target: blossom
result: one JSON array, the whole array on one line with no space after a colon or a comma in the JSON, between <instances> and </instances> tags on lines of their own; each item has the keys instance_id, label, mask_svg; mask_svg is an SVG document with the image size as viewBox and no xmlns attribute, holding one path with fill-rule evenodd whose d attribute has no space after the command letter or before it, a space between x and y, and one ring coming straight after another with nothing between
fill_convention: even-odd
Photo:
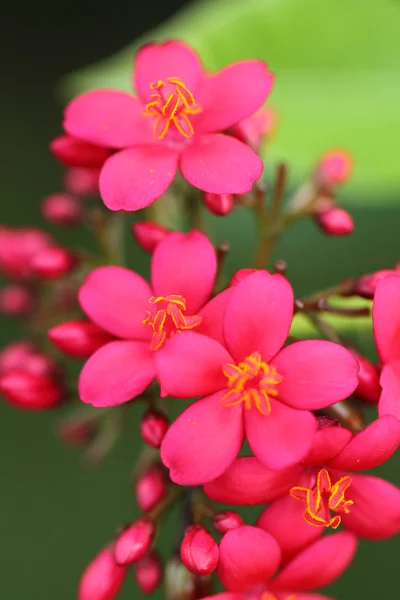
<instances>
[{"instance_id":1,"label":"blossom","mask_svg":"<svg viewBox=\"0 0 400 600\"><path fill-rule=\"evenodd\" d=\"M215 300L207 305L215 281L217 264L215 251L210 241L201 232L193 231L187 234L173 232L158 244L152 256L151 271L151 286L139 275L125 268L116 266L106 266L95 269L88 276L79 292L79 300L82 308L93 322L118 339L105 344L92 355L83 367L79 382L79 393L83 402L99 407L119 404L127 401L142 393L156 377L156 366L154 358L160 350L168 346L173 336L182 330L202 326L206 331L208 306L212 307Z\"/></svg>"},{"instance_id":2,"label":"blossom","mask_svg":"<svg viewBox=\"0 0 400 600\"><path fill-rule=\"evenodd\" d=\"M262 162L250 148L235 138L220 133L256 111L265 101L272 87L274 77L260 60L245 60L230 65L215 74L207 74L195 52L183 42L174 40L159 44L151 43L142 47L136 55L133 82L138 96L115 90L94 90L78 96L66 108L64 126L68 134L96 145L117 150L104 164L100 178L101 197L110 210L137 210L150 204L165 192L179 170L190 184L204 191L214 193L246 193L262 174Z\"/></svg>"},{"instance_id":3,"label":"blossom","mask_svg":"<svg viewBox=\"0 0 400 600\"><path fill-rule=\"evenodd\" d=\"M282 348L290 329L293 313L293 291L288 281L280 275L272 275L265 271L257 271L229 289L224 315L215 311L214 318L220 322L220 330L213 329L213 338L194 332L186 332L171 341L168 347L168 356L162 349L155 358L163 395L182 397L206 396L186 409L171 426L162 443L161 456L174 482L186 485L204 483L215 478L226 470L236 457L242 445L245 433L254 454L270 469L282 469L298 462L309 452L317 426L316 419L310 411L323 408L348 396L357 386L358 363L345 348L331 342L316 340L301 341Z\"/></svg>"}]
</instances>

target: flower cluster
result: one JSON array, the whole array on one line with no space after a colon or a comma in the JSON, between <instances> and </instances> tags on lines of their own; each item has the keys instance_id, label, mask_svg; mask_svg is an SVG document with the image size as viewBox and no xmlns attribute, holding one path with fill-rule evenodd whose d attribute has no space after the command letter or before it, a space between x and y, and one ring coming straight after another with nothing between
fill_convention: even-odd
<instances>
[{"instance_id":1,"label":"flower cluster","mask_svg":"<svg viewBox=\"0 0 400 600\"><path fill-rule=\"evenodd\" d=\"M57 428L66 443L83 446L88 462L99 463L123 430L126 411L139 402L145 407L138 429L145 448L134 471L135 496L142 516L126 525L86 568L79 585L78 600L114 600L131 564L139 590L150 595L164 579L167 600L329 600L316 591L337 579L354 558L358 539L380 540L400 532L400 491L395 485L365 472L386 462L400 447L400 277L397 267L366 275L299 299L287 277L285 261L268 264L275 244L282 232L299 219L311 217L326 235L349 235L355 227L350 214L337 204L336 189L350 177L352 159L342 150L331 150L321 157L307 179L284 205L286 166L279 164L271 199L262 181L261 149L275 128L275 113L264 105L275 79L263 63L255 59L235 63L214 74L206 72L194 51L181 41L145 45L136 56L133 77L135 95L112 90L92 90L73 99L65 110L64 132L49 144L53 155L67 167L62 190L43 199L42 214L54 226L75 226L85 222L99 242L99 253L69 251L41 230L0 228L0 270L10 280L0 294L1 311L21 318L30 337L44 343L35 346L30 338L7 346L0 355L0 391L5 401L24 410L46 410L67 402L72 406ZM204 213L224 216L233 210L253 211L260 239L252 265L226 277L224 260L230 246L225 243L215 248L207 234ZM374 365L337 330L330 320L331 313L347 319L370 315L371 299L373 328L380 365ZM124 224L127 214L155 203L130 229L138 245L151 256L149 280L124 264ZM180 556L170 555L164 570L154 542L162 520L172 507L179 507L180 532L171 545L180 544ZM60 364L63 355L84 361L76 388L67 391ZM311 322L318 333L317 339L301 339L295 328L298 313ZM260 506L257 521L246 524L236 507ZM363 408L368 405L376 412L366 425ZM214 595L216 576L225 590ZM111 212L106 211L94 197L98 194ZM47 349L50 340L55 356ZM232 505L223 510L217 503Z\"/></svg>"}]
</instances>

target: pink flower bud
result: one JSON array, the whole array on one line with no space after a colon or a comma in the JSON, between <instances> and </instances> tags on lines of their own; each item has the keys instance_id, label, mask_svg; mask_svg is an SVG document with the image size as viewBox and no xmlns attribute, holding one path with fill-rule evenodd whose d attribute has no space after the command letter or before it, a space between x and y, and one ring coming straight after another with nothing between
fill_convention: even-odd
<instances>
[{"instance_id":1,"label":"pink flower bud","mask_svg":"<svg viewBox=\"0 0 400 600\"><path fill-rule=\"evenodd\" d=\"M48 333L48 337L55 346L66 355L75 358L84 359L89 357L99 348L113 339L113 337L93 322L81 319L83 320L75 320L62 323L51 328Z\"/></svg>"},{"instance_id":2,"label":"pink flower bud","mask_svg":"<svg viewBox=\"0 0 400 600\"><path fill-rule=\"evenodd\" d=\"M154 448L160 448L162 441L168 430L169 426L169 422L167 418L163 413L154 410L150 410L143 415L140 426L140 431L143 441L148 445Z\"/></svg>"},{"instance_id":3,"label":"pink flower bud","mask_svg":"<svg viewBox=\"0 0 400 600\"><path fill-rule=\"evenodd\" d=\"M203 196L203 200L205 205L209 211L217 216L223 216L228 214L232 210L233 206L233 194L218 194L205 192Z\"/></svg>"},{"instance_id":4,"label":"pink flower bud","mask_svg":"<svg viewBox=\"0 0 400 600\"><path fill-rule=\"evenodd\" d=\"M359 364L358 381L359 381L358 386L354 393L361 399L372 404L377 404L381 395L380 376L378 369L355 349L349 348L350 351L357 360Z\"/></svg>"},{"instance_id":5,"label":"pink flower bud","mask_svg":"<svg viewBox=\"0 0 400 600\"><path fill-rule=\"evenodd\" d=\"M26 355L23 365L22 363L19 368L35 375L46 375L50 377L59 377L59 368L55 360L45 353L41 352L35 350Z\"/></svg>"},{"instance_id":6,"label":"pink flower bud","mask_svg":"<svg viewBox=\"0 0 400 600\"><path fill-rule=\"evenodd\" d=\"M22 279L28 278L31 274L30 269L30 260L33 254L52 243L51 237L46 233L38 229L29 228L13 229L15 228L0 227L0 271L4 273L7 277Z\"/></svg>"},{"instance_id":7,"label":"pink flower bud","mask_svg":"<svg viewBox=\"0 0 400 600\"><path fill-rule=\"evenodd\" d=\"M215 514L213 518L213 523L214 527L218 532L223 534L232 529L234 529L242 525L243 525L243 520L237 512L233 511L226 511Z\"/></svg>"},{"instance_id":8,"label":"pink flower bud","mask_svg":"<svg viewBox=\"0 0 400 600\"><path fill-rule=\"evenodd\" d=\"M139 246L148 253L152 253L159 242L163 240L170 232L170 230L156 223L148 221L139 222L133 223L131 227L132 233Z\"/></svg>"},{"instance_id":9,"label":"pink flower bud","mask_svg":"<svg viewBox=\"0 0 400 600\"><path fill-rule=\"evenodd\" d=\"M340 150L332 150L325 153L320 159L316 168L315 177L318 184L330 187L334 187L344 183L350 176L352 169L352 158L347 152Z\"/></svg>"},{"instance_id":10,"label":"pink flower bud","mask_svg":"<svg viewBox=\"0 0 400 600\"><path fill-rule=\"evenodd\" d=\"M147 518L141 518L130 525L120 534L115 543L114 548L114 556L117 563L122 566L127 566L136 562L142 558L148 551L153 539L155 532L155 527L153 522Z\"/></svg>"},{"instance_id":11,"label":"pink flower bud","mask_svg":"<svg viewBox=\"0 0 400 600\"><path fill-rule=\"evenodd\" d=\"M257 152L259 149L263 137L271 135L276 127L277 121L277 114L269 107L263 107L248 117L243 119L232 128L233 135L251 147Z\"/></svg>"},{"instance_id":12,"label":"pink flower bud","mask_svg":"<svg viewBox=\"0 0 400 600\"><path fill-rule=\"evenodd\" d=\"M373 299L375 292L377 284L380 280L389 275L396 273L395 270L384 269L368 274L362 276L355 281L354 288L354 293L359 296L369 299Z\"/></svg>"},{"instance_id":13,"label":"pink flower bud","mask_svg":"<svg viewBox=\"0 0 400 600\"><path fill-rule=\"evenodd\" d=\"M49 145L50 150L57 160L68 166L75 167L101 167L110 154L110 151L106 148L101 147L69 135L64 134L58 136L51 141Z\"/></svg>"},{"instance_id":14,"label":"pink flower bud","mask_svg":"<svg viewBox=\"0 0 400 600\"><path fill-rule=\"evenodd\" d=\"M56 380L46 375L36 374L21 370L13 369L0 376L0 392L10 404L23 410L37 411L48 410L58 405L62 401L64 393L62 388Z\"/></svg>"},{"instance_id":15,"label":"pink flower bud","mask_svg":"<svg viewBox=\"0 0 400 600\"><path fill-rule=\"evenodd\" d=\"M217 543L203 526L199 525L193 525L187 529L181 544L180 553L182 561L187 568L193 573L200 576L211 574L217 567L219 556L219 549Z\"/></svg>"},{"instance_id":16,"label":"pink flower bud","mask_svg":"<svg viewBox=\"0 0 400 600\"><path fill-rule=\"evenodd\" d=\"M23 369L26 359L31 353L35 352L34 346L30 342L24 341L12 343L3 348L3 349L0 353L0 373L3 373L12 369L19 368Z\"/></svg>"},{"instance_id":17,"label":"pink flower bud","mask_svg":"<svg viewBox=\"0 0 400 600\"><path fill-rule=\"evenodd\" d=\"M69 168L64 176L64 184L65 188L69 193L84 197L87 196L92 196L99 195L99 183L100 169L96 168Z\"/></svg>"},{"instance_id":18,"label":"pink flower bud","mask_svg":"<svg viewBox=\"0 0 400 600\"><path fill-rule=\"evenodd\" d=\"M163 472L157 467L152 467L139 478L136 487L136 500L139 507L143 512L149 512L159 504L165 497L167 490L167 483Z\"/></svg>"},{"instance_id":19,"label":"pink flower bud","mask_svg":"<svg viewBox=\"0 0 400 600\"><path fill-rule=\"evenodd\" d=\"M147 595L152 594L160 584L162 577L162 569L160 560L158 556L155 552L151 552L135 564L134 571L135 578L138 586L143 593Z\"/></svg>"},{"instance_id":20,"label":"pink flower bud","mask_svg":"<svg viewBox=\"0 0 400 600\"><path fill-rule=\"evenodd\" d=\"M114 559L113 552L111 547L107 547L101 551L87 567L82 576L79 585L78 596L78 600L114 600L121 589L126 573L126 569L116 564Z\"/></svg>"},{"instance_id":21,"label":"pink flower bud","mask_svg":"<svg viewBox=\"0 0 400 600\"><path fill-rule=\"evenodd\" d=\"M249 275L250 275L258 270L257 269L247 268L238 271L234 274L229 284L229 287L232 287L238 284Z\"/></svg>"},{"instance_id":22,"label":"pink flower bud","mask_svg":"<svg viewBox=\"0 0 400 600\"><path fill-rule=\"evenodd\" d=\"M350 214L342 208L336 206L332 199L328 197L322 197L318 199L314 218L319 227L328 235L335 236L342 236L351 234L354 230L354 223Z\"/></svg>"},{"instance_id":23,"label":"pink flower bud","mask_svg":"<svg viewBox=\"0 0 400 600\"><path fill-rule=\"evenodd\" d=\"M62 277L70 272L76 265L78 261L76 256L66 249L58 246L49 246L41 250L34 254L31 260L30 265L32 273L42 279L47 280L56 279Z\"/></svg>"},{"instance_id":24,"label":"pink flower bud","mask_svg":"<svg viewBox=\"0 0 400 600\"><path fill-rule=\"evenodd\" d=\"M72 195L64 193L57 194L53 194L44 198L41 206L43 217L53 224L60 226L70 226L79 223L82 219L83 214L81 202Z\"/></svg>"},{"instance_id":25,"label":"pink flower bud","mask_svg":"<svg viewBox=\"0 0 400 600\"><path fill-rule=\"evenodd\" d=\"M0 290L0 312L10 316L20 316L25 315L30 312L33 306L33 296L30 290L21 285L15 284L10 284Z\"/></svg>"}]
</instances>

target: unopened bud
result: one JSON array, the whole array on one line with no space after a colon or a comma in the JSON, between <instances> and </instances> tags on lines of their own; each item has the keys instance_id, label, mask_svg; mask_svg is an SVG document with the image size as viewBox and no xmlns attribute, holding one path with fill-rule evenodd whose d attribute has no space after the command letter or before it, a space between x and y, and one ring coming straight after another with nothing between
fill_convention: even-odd
<instances>
[{"instance_id":1,"label":"unopened bud","mask_svg":"<svg viewBox=\"0 0 400 600\"><path fill-rule=\"evenodd\" d=\"M183 538L180 549L180 554L182 561L191 572L199 576L210 575L217 567L219 556L219 549L217 544L208 531L202 525L193 525L187 529Z\"/></svg>"},{"instance_id":2,"label":"unopened bud","mask_svg":"<svg viewBox=\"0 0 400 600\"><path fill-rule=\"evenodd\" d=\"M110 154L108 149L74 137L66 134L58 136L50 142L49 147L53 155L62 163L68 166L75 167L101 167Z\"/></svg>"},{"instance_id":3,"label":"unopened bud","mask_svg":"<svg viewBox=\"0 0 400 600\"><path fill-rule=\"evenodd\" d=\"M148 551L152 542L155 532L155 527L153 522L147 518L141 518L127 527L119 536L115 542L114 549L114 554L116 562L123 567L134 563L141 559Z\"/></svg>"},{"instance_id":4,"label":"unopened bud","mask_svg":"<svg viewBox=\"0 0 400 600\"><path fill-rule=\"evenodd\" d=\"M83 214L81 202L75 197L69 194L63 193L53 194L44 198L42 202L41 208L43 216L51 223L58 226L70 226L75 225L81 221Z\"/></svg>"},{"instance_id":5,"label":"unopened bud","mask_svg":"<svg viewBox=\"0 0 400 600\"><path fill-rule=\"evenodd\" d=\"M126 569L116 564L114 559L113 552L111 547L107 547L100 552L92 562L88 565L81 578L79 585L78 596L78 600L114 600L121 589L126 573Z\"/></svg>"},{"instance_id":6,"label":"unopened bud","mask_svg":"<svg viewBox=\"0 0 400 600\"><path fill-rule=\"evenodd\" d=\"M203 577L199 577L190 572L177 556L168 561L165 572L165 582L166 596L167 600L195 600L209 596L212 592L212 580L210 576Z\"/></svg>"},{"instance_id":7,"label":"unopened bud","mask_svg":"<svg viewBox=\"0 0 400 600\"><path fill-rule=\"evenodd\" d=\"M65 248L57 246L49 246L35 253L31 260L30 264L32 273L42 279L47 280L57 279L71 272L78 262L77 257Z\"/></svg>"},{"instance_id":8,"label":"unopened bud","mask_svg":"<svg viewBox=\"0 0 400 600\"><path fill-rule=\"evenodd\" d=\"M236 272L233 276L229 284L229 287L232 287L238 284L244 279L248 276L257 271L257 269L248 268L244 268Z\"/></svg>"},{"instance_id":9,"label":"unopened bud","mask_svg":"<svg viewBox=\"0 0 400 600\"><path fill-rule=\"evenodd\" d=\"M342 236L351 234L354 230L354 223L352 217L346 210L335 205L331 198L320 197L317 202L316 211L314 217L316 222L323 232L331 236Z\"/></svg>"},{"instance_id":10,"label":"unopened bud","mask_svg":"<svg viewBox=\"0 0 400 600\"><path fill-rule=\"evenodd\" d=\"M101 169L97 168L69 168L64 176L64 186L67 191L72 194L83 197L99 195L99 178Z\"/></svg>"},{"instance_id":11,"label":"unopened bud","mask_svg":"<svg viewBox=\"0 0 400 600\"><path fill-rule=\"evenodd\" d=\"M29 313L33 306L33 296L30 290L23 285L15 284L10 284L0 289L0 312L1 312L7 315L16 317L25 315Z\"/></svg>"},{"instance_id":12,"label":"unopened bud","mask_svg":"<svg viewBox=\"0 0 400 600\"><path fill-rule=\"evenodd\" d=\"M58 405L62 401L64 393L62 388L56 380L46 375L36 374L21 370L14 369L5 373L0 376L0 392L10 404L23 410L34 411L48 410Z\"/></svg>"},{"instance_id":13,"label":"unopened bud","mask_svg":"<svg viewBox=\"0 0 400 600\"><path fill-rule=\"evenodd\" d=\"M69 418L60 422L57 427L57 432L62 441L66 444L72 447L78 447L86 445L93 437L95 433L95 427L93 421L87 418Z\"/></svg>"},{"instance_id":14,"label":"unopened bud","mask_svg":"<svg viewBox=\"0 0 400 600\"><path fill-rule=\"evenodd\" d=\"M133 236L140 247L148 253L152 253L160 241L161 242L170 232L170 230L156 223L148 221L143 221L132 224L131 228Z\"/></svg>"},{"instance_id":15,"label":"unopened bud","mask_svg":"<svg viewBox=\"0 0 400 600\"><path fill-rule=\"evenodd\" d=\"M151 552L134 565L134 574L138 586L143 593L147 595L152 594L160 584L162 577L162 569L160 560L158 556L155 552Z\"/></svg>"},{"instance_id":16,"label":"unopened bud","mask_svg":"<svg viewBox=\"0 0 400 600\"><path fill-rule=\"evenodd\" d=\"M213 524L216 531L223 534L232 529L234 529L242 525L243 525L243 520L237 512L233 511L226 511L215 514L213 518Z\"/></svg>"},{"instance_id":17,"label":"unopened bud","mask_svg":"<svg viewBox=\"0 0 400 600\"><path fill-rule=\"evenodd\" d=\"M13 278L24 279L31 276L30 267L30 260L33 254L52 243L51 237L46 233L39 229L31 228L18 228L0 227L0 271L9 277Z\"/></svg>"},{"instance_id":18,"label":"unopened bud","mask_svg":"<svg viewBox=\"0 0 400 600\"><path fill-rule=\"evenodd\" d=\"M141 475L136 484L136 500L139 507L143 512L149 512L159 504L165 497L167 490L167 484L165 476L159 467L151 467L148 471Z\"/></svg>"},{"instance_id":19,"label":"unopened bud","mask_svg":"<svg viewBox=\"0 0 400 600\"><path fill-rule=\"evenodd\" d=\"M347 152L340 150L333 150L325 153L320 159L316 168L315 177L317 184L331 188L343 184L350 176L352 169L352 158Z\"/></svg>"},{"instance_id":20,"label":"unopened bud","mask_svg":"<svg viewBox=\"0 0 400 600\"><path fill-rule=\"evenodd\" d=\"M277 117L275 111L268 107L263 107L248 117L243 119L232 128L233 135L251 147L254 151L258 152L263 137L270 136L276 127Z\"/></svg>"},{"instance_id":21,"label":"unopened bud","mask_svg":"<svg viewBox=\"0 0 400 600\"><path fill-rule=\"evenodd\" d=\"M357 360L359 364L358 379L358 386L354 393L361 399L372 404L377 404L381 395L380 376L379 372L376 366L371 363L356 350L352 348L349 348L350 351Z\"/></svg>"},{"instance_id":22,"label":"unopened bud","mask_svg":"<svg viewBox=\"0 0 400 600\"><path fill-rule=\"evenodd\" d=\"M154 448L160 448L162 442L169 428L169 422L167 417L162 413L158 411L150 410L143 415L140 425L140 431L143 441L148 445Z\"/></svg>"},{"instance_id":23,"label":"unopened bud","mask_svg":"<svg viewBox=\"0 0 400 600\"><path fill-rule=\"evenodd\" d=\"M83 320L75 320L62 323L51 328L48 333L49 340L61 351L68 356L75 358L84 359L89 357L99 348L113 339L113 337L93 322L81 319Z\"/></svg>"},{"instance_id":24,"label":"unopened bud","mask_svg":"<svg viewBox=\"0 0 400 600\"><path fill-rule=\"evenodd\" d=\"M379 281L388 275L392 275L396 273L396 270L383 269L370 274L366 274L357 279L354 284L354 294L362 297L368 299L373 299L375 292L377 284Z\"/></svg>"},{"instance_id":25,"label":"unopened bud","mask_svg":"<svg viewBox=\"0 0 400 600\"><path fill-rule=\"evenodd\" d=\"M21 369L33 374L38 375L46 375L50 377L59 377L59 368L55 360L47 354L35 350L28 354L26 356L23 364L19 365Z\"/></svg>"},{"instance_id":26,"label":"unopened bud","mask_svg":"<svg viewBox=\"0 0 400 600\"><path fill-rule=\"evenodd\" d=\"M232 210L233 206L233 194L218 194L205 192L203 196L203 200L205 205L210 212L217 216L223 216L228 214Z\"/></svg>"},{"instance_id":27,"label":"unopened bud","mask_svg":"<svg viewBox=\"0 0 400 600\"><path fill-rule=\"evenodd\" d=\"M35 347L30 342L24 341L12 343L3 348L0 353L0 374L13 369L23 368L25 363L26 357L35 351Z\"/></svg>"}]
</instances>

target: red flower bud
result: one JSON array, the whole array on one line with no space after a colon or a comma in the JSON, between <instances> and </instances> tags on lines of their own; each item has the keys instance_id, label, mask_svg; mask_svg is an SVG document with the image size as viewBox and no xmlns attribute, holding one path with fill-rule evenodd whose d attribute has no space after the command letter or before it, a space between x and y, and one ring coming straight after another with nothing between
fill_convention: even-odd
<instances>
[{"instance_id":1,"label":"red flower bud","mask_svg":"<svg viewBox=\"0 0 400 600\"><path fill-rule=\"evenodd\" d=\"M162 441L168 430L169 426L169 422L166 416L162 413L154 410L150 410L143 415L140 426L140 431L143 441L148 445L154 448L160 448Z\"/></svg>"},{"instance_id":2,"label":"red flower bud","mask_svg":"<svg viewBox=\"0 0 400 600\"><path fill-rule=\"evenodd\" d=\"M181 544L180 555L183 563L191 572L197 575L202 576L210 574L216 569L219 558L219 549L217 543L203 526L195 525L187 529Z\"/></svg>"},{"instance_id":3,"label":"red flower bud","mask_svg":"<svg viewBox=\"0 0 400 600\"><path fill-rule=\"evenodd\" d=\"M232 287L238 284L249 275L250 275L258 270L256 269L249 268L245 268L236 272L233 276L229 284L229 287Z\"/></svg>"},{"instance_id":4,"label":"red flower bud","mask_svg":"<svg viewBox=\"0 0 400 600\"><path fill-rule=\"evenodd\" d=\"M347 152L340 150L332 150L325 153L320 159L316 169L315 176L318 184L333 187L344 183L350 176L352 169L352 158Z\"/></svg>"},{"instance_id":5,"label":"red flower bud","mask_svg":"<svg viewBox=\"0 0 400 600\"><path fill-rule=\"evenodd\" d=\"M10 316L20 316L25 315L30 312L33 306L33 296L30 290L21 285L15 284L10 284L0 290L0 312Z\"/></svg>"},{"instance_id":6,"label":"red flower bud","mask_svg":"<svg viewBox=\"0 0 400 600\"><path fill-rule=\"evenodd\" d=\"M69 194L63 193L53 194L44 198L41 206L43 217L53 224L60 226L70 226L79 223L82 219L83 214L81 202L75 197Z\"/></svg>"},{"instance_id":7,"label":"red flower bud","mask_svg":"<svg viewBox=\"0 0 400 600\"><path fill-rule=\"evenodd\" d=\"M136 487L136 500L139 507L143 512L149 512L159 504L165 497L167 490L167 483L163 472L157 467L152 467L139 478Z\"/></svg>"},{"instance_id":8,"label":"red flower bud","mask_svg":"<svg viewBox=\"0 0 400 600\"><path fill-rule=\"evenodd\" d=\"M209 211L217 216L223 216L228 214L232 210L233 206L233 194L218 194L205 192L203 196L203 200L205 205Z\"/></svg>"},{"instance_id":9,"label":"red flower bud","mask_svg":"<svg viewBox=\"0 0 400 600\"><path fill-rule=\"evenodd\" d=\"M394 270L384 269L368 274L362 276L355 281L354 288L354 293L359 296L369 299L373 299L375 292L377 284L381 279L388 275L394 274L397 272Z\"/></svg>"},{"instance_id":10,"label":"red flower bud","mask_svg":"<svg viewBox=\"0 0 400 600\"><path fill-rule=\"evenodd\" d=\"M134 569L134 573L138 586L143 593L147 595L152 594L159 585L162 577L162 569L160 560L158 556L155 552L151 552L135 564Z\"/></svg>"},{"instance_id":11,"label":"red flower bud","mask_svg":"<svg viewBox=\"0 0 400 600\"><path fill-rule=\"evenodd\" d=\"M27 357L36 351L32 343L24 341L19 342L15 342L8 345L0 352L0 372L3 373L15 368L23 368Z\"/></svg>"},{"instance_id":12,"label":"red flower bud","mask_svg":"<svg viewBox=\"0 0 400 600\"><path fill-rule=\"evenodd\" d=\"M142 558L148 551L153 539L155 532L155 527L153 522L147 518L141 518L130 525L120 534L115 543L114 548L114 556L117 563L122 566L127 566L136 562Z\"/></svg>"},{"instance_id":13,"label":"red flower bud","mask_svg":"<svg viewBox=\"0 0 400 600\"><path fill-rule=\"evenodd\" d=\"M30 264L32 273L44 280L56 279L69 273L77 264L77 257L64 248L56 246L49 246L34 254Z\"/></svg>"},{"instance_id":14,"label":"red flower bud","mask_svg":"<svg viewBox=\"0 0 400 600\"><path fill-rule=\"evenodd\" d=\"M46 375L37 374L21 370L13 369L0 376L0 392L10 404L23 410L41 411L50 409L58 405L62 400L64 393L62 388L56 380Z\"/></svg>"},{"instance_id":15,"label":"red flower bud","mask_svg":"<svg viewBox=\"0 0 400 600\"><path fill-rule=\"evenodd\" d=\"M69 135L64 134L58 136L51 141L49 145L50 150L57 160L68 166L75 167L101 167L110 154L110 151L107 149Z\"/></svg>"},{"instance_id":16,"label":"red flower bud","mask_svg":"<svg viewBox=\"0 0 400 600\"><path fill-rule=\"evenodd\" d=\"M234 529L244 524L241 516L237 512L233 511L226 511L215 514L213 518L213 523L214 527L218 532L223 534L232 529Z\"/></svg>"},{"instance_id":17,"label":"red flower bud","mask_svg":"<svg viewBox=\"0 0 400 600\"><path fill-rule=\"evenodd\" d=\"M89 196L99 195L99 178L101 169L97 168L69 168L64 176L64 184L65 188L69 193L84 197Z\"/></svg>"},{"instance_id":18,"label":"red flower bud","mask_svg":"<svg viewBox=\"0 0 400 600\"><path fill-rule=\"evenodd\" d=\"M336 236L342 236L351 234L354 230L354 223L350 214L342 208L336 206L331 198L322 197L318 200L314 219L319 226L327 235Z\"/></svg>"},{"instance_id":19,"label":"red flower bud","mask_svg":"<svg viewBox=\"0 0 400 600\"><path fill-rule=\"evenodd\" d=\"M170 230L156 223L147 221L133 223L131 227L132 233L139 246L148 253L152 253L159 242L163 240L170 232Z\"/></svg>"},{"instance_id":20,"label":"red flower bud","mask_svg":"<svg viewBox=\"0 0 400 600\"><path fill-rule=\"evenodd\" d=\"M116 564L114 558L112 548L109 547L102 550L87 567L82 576L79 585L78 596L78 600L114 600L121 588L126 574L126 569Z\"/></svg>"},{"instance_id":21,"label":"red flower bud","mask_svg":"<svg viewBox=\"0 0 400 600\"><path fill-rule=\"evenodd\" d=\"M379 372L376 366L375 366L353 348L349 348L350 351L359 363L358 382L359 380L358 386L354 393L361 399L369 403L377 404L381 395L380 376Z\"/></svg>"},{"instance_id":22,"label":"red flower bud","mask_svg":"<svg viewBox=\"0 0 400 600\"><path fill-rule=\"evenodd\" d=\"M46 233L38 229L30 228L20 228L22 229L4 227L0 227L0 271L9 277L16 278L26 278L31 275L30 268L30 260L33 254L52 243L51 237Z\"/></svg>"},{"instance_id":23,"label":"red flower bud","mask_svg":"<svg viewBox=\"0 0 400 600\"><path fill-rule=\"evenodd\" d=\"M87 418L81 418L72 418L66 419L60 422L57 427L57 432L62 441L66 444L73 447L86 445L91 439L95 432L95 427L93 421Z\"/></svg>"},{"instance_id":24,"label":"red flower bud","mask_svg":"<svg viewBox=\"0 0 400 600\"><path fill-rule=\"evenodd\" d=\"M83 320L75 320L62 323L51 328L48 332L48 336L52 343L61 351L68 356L75 358L84 359L89 357L99 348L113 339L113 337L93 322L81 319Z\"/></svg>"},{"instance_id":25,"label":"red flower bud","mask_svg":"<svg viewBox=\"0 0 400 600\"><path fill-rule=\"evenodd\" d=\"M44 353L38 351L34 351L26 355L24 363L20 365L20 369L26 371L35 375L46 375L50 377L59 377L59 369L57 363L48 355Z\"/></svg>"}]
</instances>

